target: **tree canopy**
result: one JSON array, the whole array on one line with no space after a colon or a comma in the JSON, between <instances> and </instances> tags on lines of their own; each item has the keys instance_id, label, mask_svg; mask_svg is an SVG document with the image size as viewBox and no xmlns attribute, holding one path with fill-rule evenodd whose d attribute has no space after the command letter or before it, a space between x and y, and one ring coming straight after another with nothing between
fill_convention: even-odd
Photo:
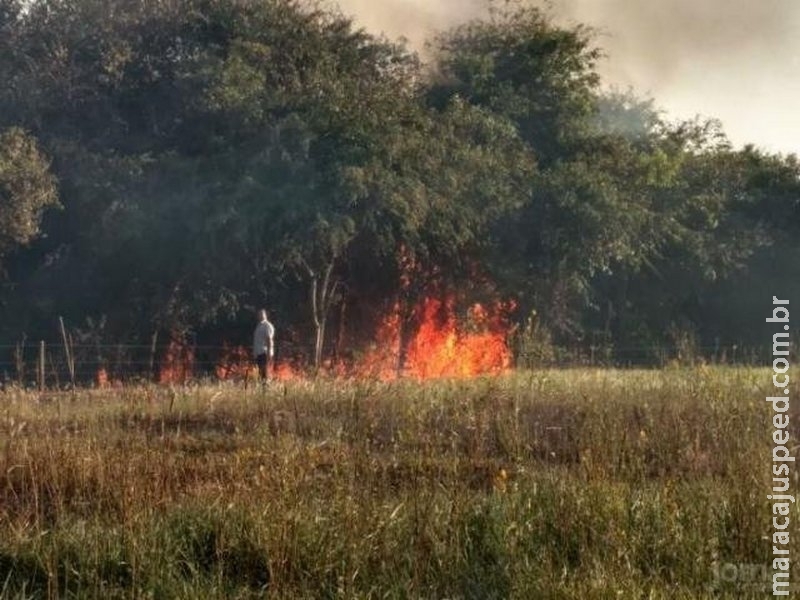
<instances>
[{"instance_id":1,"label":"tree canopy","mask_svg":"<svg viewBox=\"0 0 800 600\"><path fill-rule=\"evenodd\" d=\"M652 360L652 349L670 347L690 335L700 346L753 341L758 298L728 302L765 264L790 266L797 252L800 169L797 159L749 148L734 150L714 121L669 122L651 100L604 89L595 67L602 54L589 27L557 25L546 12L515 2L432 39L430 65L424 65L402 44L369 34L326 5L289 0L173 0L162 2L91 0L0 1L0 241L0 262L6 268L1 309L6 313L0 334L8 341L43 332L57 313L103 342L147 343L156 335L195 335L214 343L240 335L255 309L267 304L304 360L319 365L333 350L331 321L342 331L348 306L351 343L366 342L380 312L400 301L408 310L435 287L514 299L521 332L532 315L557 345L582 349L599 345L619 360ZM410 260L415 266L414 282L403 281ZM754 323L731 328L737 315Z\"/></svg>"}]
</instances>

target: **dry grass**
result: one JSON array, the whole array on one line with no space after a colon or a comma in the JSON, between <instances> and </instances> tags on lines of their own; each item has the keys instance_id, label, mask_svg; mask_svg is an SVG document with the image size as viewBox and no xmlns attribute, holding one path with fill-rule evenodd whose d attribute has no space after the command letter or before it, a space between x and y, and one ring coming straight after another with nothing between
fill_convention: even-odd
<instances>
[{"instance_id":1,"label":"dry grass","mask_svg":"<svg viewBox=\"0 0 800 600\"><path fill-rule=\"evenodd\" d=\"M263 390L211 384L179 389L140 387L47 396L12 390L0 394L0 597L305 598L762 598L768 593L753 581L724 581L714 576L722 565L766 565L769 558L770 414L764 401L770 373L753 369L702 368L659 371L588 370L524 372L492 380L390 383L322 381L279 385ZM795 511L791 527L796 539L800 517ZM800 415L794 414L792 436L796 440Z\"/></svg>"}]
</instances>

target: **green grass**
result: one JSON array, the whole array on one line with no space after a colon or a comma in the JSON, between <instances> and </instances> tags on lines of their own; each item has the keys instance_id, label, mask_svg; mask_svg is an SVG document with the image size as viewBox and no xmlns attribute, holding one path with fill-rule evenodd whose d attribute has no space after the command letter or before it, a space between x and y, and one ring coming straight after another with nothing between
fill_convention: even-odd
<instances>
[{"instance_id":1,"label":"green grass","mask_svg":"<svg viewBox=\"0 0 800 600\"><path fill-rule=\"evenodd\" d=\"M579 370L523 372L496 379L391 383L324 381L277 384L267 390L212 384L176 389L139 387L44 396L10 389L0 395L0 598L671 598L765 598L771 593L745 567L769 565L771 413L764 399L772 382L766 369L701 368L658 371ZM795 504L790 533L796 540L800 518ZM791 432L795 440L800 417L793 409Z\"/></svg>"}]
</instances>

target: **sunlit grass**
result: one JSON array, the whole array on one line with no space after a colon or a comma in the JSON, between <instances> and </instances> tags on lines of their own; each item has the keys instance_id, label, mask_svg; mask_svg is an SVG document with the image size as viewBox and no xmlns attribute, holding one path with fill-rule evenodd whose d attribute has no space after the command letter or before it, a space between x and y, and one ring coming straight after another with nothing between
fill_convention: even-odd
<instances>
[{"instance_id":1,"label":"sunlit grass","mask_svg":"<svg viewBox=\"0 0 800 600\"><path fill-rule=\"evenodd\" d=\"M43 395L13 389L0 394L0 597L309 598L658 598L765 597L766 591L752 583L714 579L720 564L769 564L770 415L764 399L771 384L767 370L700 367L659 371L564 370L522 372L500 378L428 382L315 381L275 384L267 389L213 383L174 389L147 386ZM797 513L792 518L792 537L799 535ZM795 412L791 427L794 440L800 418Z\"/></svg>"}]
</instances>

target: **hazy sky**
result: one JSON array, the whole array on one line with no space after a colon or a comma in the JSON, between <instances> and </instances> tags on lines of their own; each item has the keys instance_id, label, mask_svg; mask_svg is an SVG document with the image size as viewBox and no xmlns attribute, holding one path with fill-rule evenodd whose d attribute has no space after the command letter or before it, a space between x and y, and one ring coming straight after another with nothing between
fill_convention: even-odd
<instances>
[{"instance_id":1,"label":"hazy sky","mask_svg":"<svg viewBox=\"0 0 800 600\"><path fill-rule=\"evenodd\" d=\"M623 89L631 87L640 95L652 96L669 117L682 118L697 115L719 118L734 144L752 143L770 151L800 153L800 0L558 0L553 0L553 12L563 23L582 22L598 29L597 43L608 54L599 67L605 82ZM341 8L369 30L393 37L405 36L419 50L431 33L480 15L486 6L485 0L338 0Z\"/></svg>"}]
</instances>

